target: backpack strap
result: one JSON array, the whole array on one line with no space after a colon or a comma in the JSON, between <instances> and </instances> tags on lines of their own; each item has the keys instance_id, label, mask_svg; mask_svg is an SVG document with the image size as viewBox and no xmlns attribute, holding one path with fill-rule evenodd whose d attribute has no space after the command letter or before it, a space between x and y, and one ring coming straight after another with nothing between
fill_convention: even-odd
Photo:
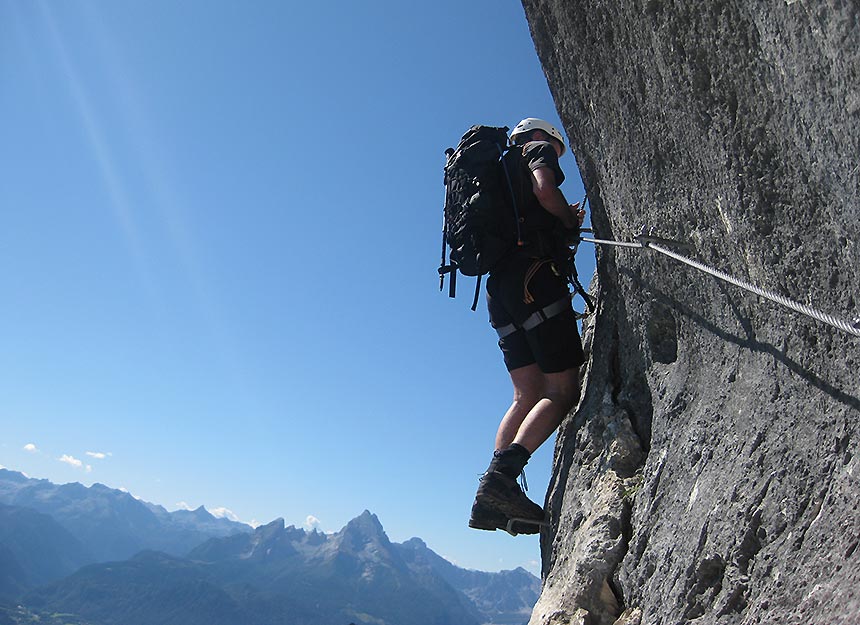
<instances>
[{"instance_id":1,"label":"backpack strap","mask_svg":"<svg viewBox=\"0 0 860 625\"><path fill-rule=\"evenodd\" d=\"M457 266L452 262L447 262L447 217L443 211L443 222L440 266L437 270L440 278L440 283L439 290L442 291L444 287L444 279L446 274L449 274L449 298L455 298ZM446 160L446 166L444 170L443 183L446 187L446 203L447 201L447 191L448 179L447 164L456 150L450 147L445 150Z\"/></svg>"},{"instance_id":2,"label":"backpack strap","mask_svg":"<svg viewBox=\"0 0 860 625\"><path fill-rule=\"evenodd\" d=\"M521 248L524 244L522 235L521 226L520 214L517 202L517 198L513 188L510 174L505 157L506 152L510 151L513 146L504 150L498 145L500 154L500 162L505 178L511 201L515 219L517 239L517 246ZM522 163L521 157L517 162Z\"/></svg>"},{"instance_id":3,"label":"backpack strap","mask_svg":"<svg viewBox=\"0 0 860 625\"><path fill-rule=\"evenodd\" d=\"M441 259L438 271L440 279L440 285L439 290L442 291L444 286L444 275L450 269L446 264L447 238L446 233L446 221L443 217L442 241L441 250Z\"/></svg>"},{"instance_id":4,"label":"backpack strap","mask_svg":"<svg viewBox=\"0 0 860 625\"><path fill-rule=\"evenodd\" d=\"M479 299L481 283L482 279L482 275L477 275L476 286L473 301L471 308L472 311L476 311Z\"/></svg>"},{"instance_id":5,"label":"backpack strap","mask_svg":"<svg viewBox=\"0 0 860 625\"><path fill-rule=\"evenodd\" d=\"M442 263L437 271L440 277L440 291L443 290L444 284L444 277L447 273L449 276L449 297L454 299L456 290L456 284L457 266L453 262L449 264L445 264L444 257Z\"/></svg>"}]
</instances>

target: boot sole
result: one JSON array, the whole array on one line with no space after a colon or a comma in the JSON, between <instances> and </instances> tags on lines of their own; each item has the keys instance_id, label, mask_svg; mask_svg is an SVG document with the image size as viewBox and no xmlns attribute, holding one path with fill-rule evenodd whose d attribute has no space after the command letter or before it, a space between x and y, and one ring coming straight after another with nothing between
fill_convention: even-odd
<instances>
[{"instance_id":1,"label":"boot sole","mask_svg":"<svg viewBox=\"0 0 860 625\"><path fill-rule=\"evenodd\" d=\"M522 509L516 509L511 506L509 501L495 496L491 493L485 493L482 498L484 505L508 519L516 519L521 522L538 524L545 522L545 512L539 518L531 516L527 514L522 514ZM499 527L499 529L504 529L504 527Z\"/></svg>"},{"instance_id":2,"label":"boot sole","mask_svg":"<svg viewBox=\"0 0 860 625\"><path fill-rule=\"evenodd\" d=\"M502 530L514 536L519 535L532 535L540 533L540 528L547 524L543 521L532 521L525 519L517 519L507 520L504 525L496 525L470 520L468 526L473 529L491 531Z\"/></svg>"},{"instance_id":3,"label":"boot sole","mask_svg":"<svg viewBox=\"0 0 860 625\"><path fill-rule=\"evenodd\" d=\"M494 524L487 523L483 523L470 519L468 525L470 528L474 529L490 531L494 531L498 529L502 529L502 527Z\"/></svg>"}]
</instances>

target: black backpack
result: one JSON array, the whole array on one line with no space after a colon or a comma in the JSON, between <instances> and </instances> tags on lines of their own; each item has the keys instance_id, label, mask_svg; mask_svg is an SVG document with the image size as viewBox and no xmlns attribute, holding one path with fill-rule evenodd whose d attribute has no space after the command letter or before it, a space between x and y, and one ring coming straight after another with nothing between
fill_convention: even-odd
<instances>
[{"instance_id":1,"label":"black backpack","mask_svg":"<svg viewBox=\"0 0 860 625\"><path fill-rule=\"evenodd\" d=\"M494 127L477 125L470 128L462 137L456 149L445 150L447 158L444 173L445 194L442 258L439 270L441 291L444 286L444 276L449 275L449 297L455 297L457 270L464 275L478 277L472 311L477 307L481 277L516 247L520 238L518 214L510 177L503 158L507 150L507 127ZM450 249L449 261L446 262L446 249Z\"/></svg>"}]
</instances>

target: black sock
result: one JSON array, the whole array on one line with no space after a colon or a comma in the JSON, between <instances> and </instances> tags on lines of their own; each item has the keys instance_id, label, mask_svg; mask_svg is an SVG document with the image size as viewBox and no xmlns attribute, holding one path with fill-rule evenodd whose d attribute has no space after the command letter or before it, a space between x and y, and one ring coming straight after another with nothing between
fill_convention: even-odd
<instances>
[{"instance_id":1,"label":"black sock","mask_svg":"<svg viewBox=\"0 0 860 625\"><path fill-rule=\"evenodd\" d=\"M494 470L502 473L512 478L517 478L527 463L531 455L525 447L516 443L514 443L504 450L496 450L490 466L490 470Z\"/></svg>"}]
</instances>

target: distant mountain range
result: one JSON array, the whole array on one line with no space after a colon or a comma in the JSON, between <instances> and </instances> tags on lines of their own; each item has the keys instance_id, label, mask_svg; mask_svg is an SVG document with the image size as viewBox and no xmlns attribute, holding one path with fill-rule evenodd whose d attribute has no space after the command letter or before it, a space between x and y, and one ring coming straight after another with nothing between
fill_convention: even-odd
<instances>
[{"instance_id":1,"label":"distant mountain range","mask_svg":"<svg viewBox=\"0 0 860 625\"><path fill-rule=\"evenodd\" d=\"M86 488L77 483L61 486L0 469L0 623L29 623L59 613L72 614L66 621L102 625L228 625L321 625L325 624L388 625L517 625L526 622L540 591L540 581L523 569L493 573L464 570L439 557L417 537L400 544L390 542L376 516L366 511L337 533L328 535L285 526L282 518L253 530L249 526L216 518L204 510L171 512L101 485ZM7 607L21 602L27 609L2 609L3 598Z\"/></svg>"},{"instance_id":2,"label":"distant mountain range","mask_svg":"<svg viewBox=\"0 0 860 625\"><path fill-rule=\"evenodd\" d=\"M73 535L50 516L31 509L0 504L0 597L18 594L30 587L43 584L73 572L92 560L85 548Z\"/></svg>"},{"instance_id":3,"label":"distant mountain range","mask_svg":"<svg viewBox=\"0 0 860 625\"><path fill-rule=\"evenodd\" d=\"M185 555L190 550L210 538L251 531L251 526L212 516L202 506L196 510L168 512L163 507L141 501L128 493L99 484L87 487L77 483L57 485L45 480L32 479L13 471L0 469L0 504L30 509L50 516L82 544L84 551L80 556L84 563L126 559L145 549L159 550L172 555Z\"/></svg>"}]
</instances>

